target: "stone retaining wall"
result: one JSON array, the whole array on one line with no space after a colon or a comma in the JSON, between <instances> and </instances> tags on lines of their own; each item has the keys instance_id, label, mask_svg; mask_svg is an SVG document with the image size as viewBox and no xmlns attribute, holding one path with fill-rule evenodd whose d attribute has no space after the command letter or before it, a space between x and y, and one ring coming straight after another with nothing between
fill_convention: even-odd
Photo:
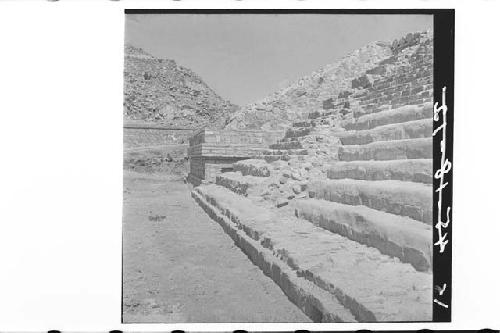
<instances>
[{"instance_id":1,"label":"stone retaining wall","mask_svg":"<svg viewBox=\"0 0 500 333\"><path fill-rule=\"evenodd\" d=\"M187 144L189 138L193 131L192 129L180 128L172 128L149 124L125 124L123 128L123 133L124 147L125 149L145 147L158 146L169 144Z\"/></svg>"},{"instance_id":2,"label":"stone retaining wall","mask_svg":"<svg viewBox=\"0 0 500 333\"><path fill-rule=\"evenodd\" d=\"M270 145L277 142L285 134L281 131L233 130L215 130L204 128L194 133L189 139L189 146L188 150L189 162L189 168L188 181L195 185L199 185L202 181L215 182L217 175L225 171L232 171L233 165L237 161L250 158L256 158L262 156L265 149Z\"/></svg>"}]
</instances>

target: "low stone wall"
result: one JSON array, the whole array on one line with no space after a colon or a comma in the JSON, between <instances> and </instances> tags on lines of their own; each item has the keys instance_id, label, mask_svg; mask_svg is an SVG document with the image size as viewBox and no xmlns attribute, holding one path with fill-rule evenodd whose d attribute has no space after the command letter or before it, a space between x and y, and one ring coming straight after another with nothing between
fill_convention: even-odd
<instances>
[{"instance_id":1,"label":"low stone wall","mask_svg":"<svg viewBox=\"0 0 500 333\"><path fill-rule=\"evenodd\" d=\"M274 143L283 136L283 132L281 131L242 130L215 130L204 128L193 133L189 140L190 147L198 145L203 143L207 144L209 143L218 145L231 144L247 145L252 146L252 145L260 147L269 145Z\"/></svg>"},{"instance_id":2,"label":"low stone wall","mask_svg":"<svg viewBox=\"0 0 500 333\"><path fill-rule=\"evenodd\" d=\"M189 170L188 181L195 185L199 185L202 181L215 182L216 176L222 172L228 171L232 171L233 163L244 159L255 158L262 156L265 149L270 145L277 142L284 135L283 131L231 130L214 130L204 128L194 133L189 140L188 157L189 155Z\"/></svg>"},{"instance_id":3,"label":"low stone wall","mask_svg":"<svg viewBox=\"0 0 500 333\"><path fill-rule=\"evenodd\" d=\"M187 146L188 139L193 132L193 129L181 128L172 128L149 124L135 124L125 123L123 129L123 133L124 147L125 149L145 147L158 146L169 144L186 144Z\"/></svg>"},{"instance_id":4,"label":"low stone wall","mask_svg":"<svg viewBox=\"0 0 500 333\"><path fill-rule=\"evenodd\" d=\"M246 157L215 157L193 156L189 156L189 172L188 179L191 183L195 185L199 185L203 181L215 182L216 176L221 173L227 171L233 171L233 163L248 158Z\"/></svg>"}]
</instances>

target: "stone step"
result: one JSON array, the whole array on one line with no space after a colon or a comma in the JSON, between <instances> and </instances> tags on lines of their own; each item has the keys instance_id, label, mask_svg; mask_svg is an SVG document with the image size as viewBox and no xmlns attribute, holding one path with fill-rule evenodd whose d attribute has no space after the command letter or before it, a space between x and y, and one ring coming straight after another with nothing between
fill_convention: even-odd
<instances>
[{"instance_id":1,"label":"stone step","mask_svg":"<svg viewBox=\"0 0 500 333\"><path fill-rule=\"evenodd\" d=\"M263 155L307 155L308 153L309 152L305 149L267 149L262 151Z\"/></svg>"},{"instance_id":2,"label":"stone step","mask_svg":"<svg viewBox=\"0 0 500 333\"><path fill-rule=\"evenodd\" d=\"M280 155L264 155L263 158L267 163L270 163L281 160L282 161L288 161L293 158L298 160L300 161L304 161L307 159L308 155L303 154L299 155L291 154L282 154Z\"/></svg>"},{"instance_id":3,"label":"stone step","mask_svg":"<svg viewBox=\"0 0 500 333\"><path fill-rule=\"evenodd\" d=\"M314 122L315 127L319 127L325 125L331 126L331 125L334 121L333 119L327 118L321 119L323 118L317 118L319 119L315 119Z\"/></svg>"},{"instance_id":4,"label":"stone step","mask_svg":"<svg viewBox=\"0 0 500 333\"><path fill-rule=\"evenodd\" d=\"M270 149L279 150L298 149L303 149L303 148L302 144L298 141L293 141L289 142L284 142L273 144L272 143L269 147Z\"/></svg>"},{"instance_id":5,"label":"stone step","mask_svg":"<svg viewBox=\"0 0 500 333\"><path fill-rule=\"evenodd\" d=\"M230 190L239 195L248 196L249 192L256 187L263 184L266 179L265 177L244 176L239 172L227 172L216 176L216 184L226 188ZM253 192L260 192L257 190Z\"/></svg>"},{"instance_id":6,"label":"stone step","mask_svg":"<svg viewBox=\"0 0 500 333\"><path fill-rule=\"evenodd\" d=\"M201 206L231 236L234 241L261 270L276 282L288 297L293 302L315 321L331 322L336 321L359 322L392 321L432 321L432 275L424 272L418 272L409 264L403 263L398 259L382 254L376 248L371 248L292 216L283 215L280 210L266 209L255 204L250 200L217 185L216 184L198 186L191 194Z\"/></svg>"},{"instance_id":7,"label":"stone step","mask_svg":"<svg viewBox=\"0 0 500 333\"><path fill-rule=\"evenodd\" d=\"M409 160L367 161L336 162L332 165L327 172L328 179L339 179L348 178L362 180L395 180L415 182L429 184L433 183L433 159L413 159Z\"/></svg>"},{"instance_id":8,"label":"stone step","mask_svg":"<svg viewBox=\"0 0 500 333\"><path fill-rule=\"evenodd\" d=\"M352 313L345 307L328 291L323 289L305 278L298 275L297 270L281 258L273 248L269 238L265 237L262 226L269 217L261 208L256 206L247 199L226 193L215 185L209 185L198 188L191 192L192 197L213 220L220 224L225 232L232 238L234 242L248 257L258 267L280 287L291 301L295 304L308 316L315 322L357 322ZM249 215L249 209L255 209L254 214ZM255 216L255 220L250 217Z\"/></svg>"},{"instance_id":9,"label":"stone step","mask_svg":"<svg viewBox=\"0 0 500 333\"><path fill-rule=\"evenodd\" d=\"M361 101L359 105L354 109L353 110L353 115L356 119L362 116L374 113L385 111L392 109L392 105L390 104L385 104L384 101L379 101L375 103L371 103L367 101Z\"/></svg>"},{"instance_id":10,"label":"stone step","mask_svg":"<svg viewBox=\"0 0 500 333\"><path fill-rule=\"evenodd\" d=\"M373 160L387 160L410 159L428 159L432 158L433 146L432 136L428 138L410 139L391 141L379 141L364 145L353 145L341 146L339 147L338 156L340 161Z\"/></svg>"},{"instance_id":11,"label":"stone step","mask_svg":"<svg viewBox=\"0 0 500 333\"><path fill-rule=\"evenodd\" d=\"M336 179L338 180L326 179L328 180L315 181L311 182L308 186L310 197L320 199L351 205L363 205L370 208L397 215L411 217L409 218L429 224L432 224L433 192L432 186L419 183L407 182L392 180L371 181L350 179Z\"/></svg>"},{"instance_id":12,"label":"stone step","mask_svg":"<svg viewBox=\"0 0 500 333\"><path fill-rule=\"evenodd\" d=\"M433 130L433 119L426 119L416 120L402 123L398 123L381 126L368 130L350 131L343 134L339 139L343 145L361 145L379 141L387 141L407 139L431 137Z\"/></svg>"},{"instance_id":13,"label":"stone step","mask_svg":"<svg viewBox=\"0 0 500 333\"><path fill-rule=\"evenodd\" d=\"M308 114L308 119L315 119L323 115L322 114L322 113L318 111L315 111Z\"/></svg>"},{"instance_id":14,"label":"stone step","mask_svg":"<svg viewBox=\"0 0 500 333\"><path fill-rule=\"evenodd\" d=\"M313 125L314 124L310 121L302 121L298 122L294 122L292 125L292 127L312 127Z\"/></svg>"},{"instance_id":15,"label":"stone step","mask_svg":"<svg viewBox=\"0 0 500 333\"><path fill-rule=\"evenodd\" d=\"M299 142L299 141L298 137L291 137L289 138L283 138L278 140L277 143L284 143L295 142Z\"/></svg>"},{"instance_id":16,"label":"stone step","mask_svg":"<svg viewBox=\"0 0 500 333\"><path fill-rule=\"evenodd\" d=\"M259 159L248 159L242 160L237 162L233 164L234 171L239 171L244 176L249 175L257 177L269 177L270 175L271 168L266 161Z\"/></svg>"},{"instance_id":17,"label":"stone step","mask_svg":"<svg viewBox=\"0 0 500 333\"><path fill-rule=\"evenodd\" d=\"M348 238L366 246L377 248L381 253L398 258L403 262L409 263L418 271L429 271L432 266L432 254L433 246L432 227L409 218L383 212L360 205L355 206L315 199L294 201L294 205L296 216L307 220L320 227Z\"/></svg>"},{"instance_id":18,"label":"stone step","mask_svg":"<svg viewBox=\"0 0 500 333\"><path fill-rule=\"evenodd\" d=\"M285 134L285 138L300 137L306 136L307 135L311 132L312 128L313 127L298 128L292 127L287 130Z\"/></svg>"},{"instance_id":19,"label":"stone step","mask_svg":"<svg viewBox=\"0 0 500 333\"><path fill-rule=\"evenodd\" d=\"M385 125L397 123L401 123L416 120L431 118L433 117L433 107L432 103L427 103L420 105L410 105L398 108L371 114L359 117L353 122L347 123L343 126L348 130L366 130Z\"/></svg>"}]
</instances>

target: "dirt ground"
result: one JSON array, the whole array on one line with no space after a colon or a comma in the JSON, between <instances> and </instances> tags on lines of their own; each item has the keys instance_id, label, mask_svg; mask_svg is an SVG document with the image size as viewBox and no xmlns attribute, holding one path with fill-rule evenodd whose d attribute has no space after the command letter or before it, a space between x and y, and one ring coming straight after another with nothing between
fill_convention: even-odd
<instances>
[{"instance_id":1,"label":"dirt ground","mask_svg":"<svg viewBox=\"0 0 500 333\"><path fill-rule=\"evenodd\" d=\"M123 323L152 322L310 322L309 318L290 302L278 286L261 272L233 243L218 224L210 219L191 197L189 185L184 184L180 176L140 173L124 170L123 270Z\"/></svg>"}]
</instances>

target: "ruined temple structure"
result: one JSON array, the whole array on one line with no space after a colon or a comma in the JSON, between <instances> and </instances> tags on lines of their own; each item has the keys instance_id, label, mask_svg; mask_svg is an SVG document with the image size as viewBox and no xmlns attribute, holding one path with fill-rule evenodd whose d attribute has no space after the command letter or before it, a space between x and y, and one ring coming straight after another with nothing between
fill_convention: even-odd
<instances>
[{"instance_id":1,"label":"ruined temple structure","mask_svg":"<svg viewBox=\"0 0 500 333\"><path fill-rule=\"evenodd\" d=\"M233 163L243 159L247 159L262 156L270 151L267 147L278 138L282 136L282 131L249 131L219 130L204 128L195 133L189 140L189 146L188 150L189 160L189 166L188 181L196 186L204 182L214 182L217 175L224 171L229 171L233 169Z\"/></svg>"},{"instance_id":2,"label":"ruined temple structure","mask_svg":"<svg viewBox=\"0 0 500 333\"><path fill-rule=\"evenodd\" d=\"M226 130L212 131L205 129L195 134L190 141L190 177L197 186L192 191L193 198L224 230L254 263L282 289L289 299L315 322L375 322L432 321L432 217L433 35L428 32L410 34L393 42L377 45L380 57L348 71L345 66L330 66L336 70L342 67L341 81L331 85L331 93L312 94L313 85L301 88L307 94L286 93L274 95L277 100L266 101L266 105L290 105L300 97L302 102L297 117L279 131L250 130L253 121L263 128L273 128L274 118L244 115L238 117L239 125ZM363 63L362 59L354 61L356 52L349 59L350 63Z\"/></svg>"}]
</instances>

